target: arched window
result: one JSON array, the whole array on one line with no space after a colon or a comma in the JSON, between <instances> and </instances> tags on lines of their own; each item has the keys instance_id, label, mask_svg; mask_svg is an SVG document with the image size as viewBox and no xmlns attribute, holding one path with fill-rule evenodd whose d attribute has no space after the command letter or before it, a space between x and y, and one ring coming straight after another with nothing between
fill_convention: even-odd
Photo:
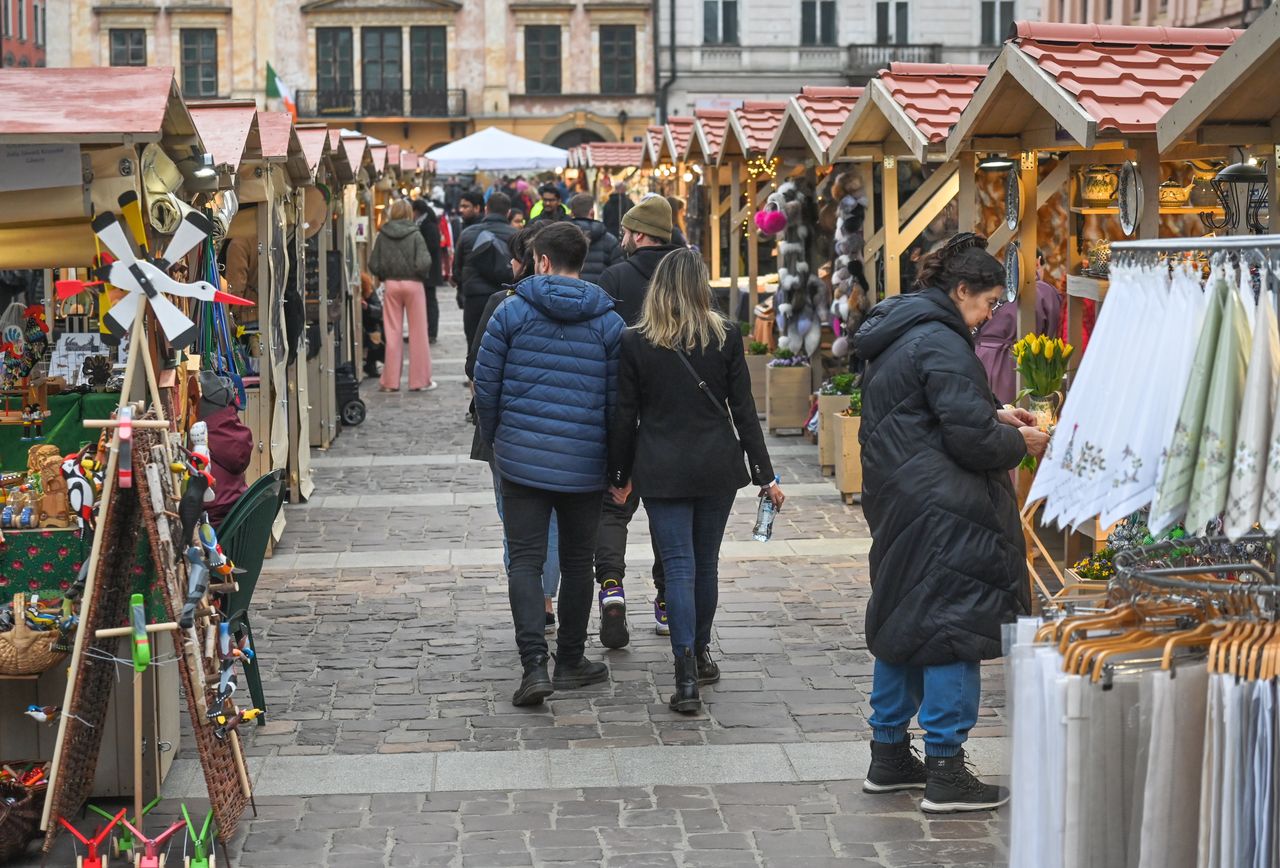
<instances>
[{"instance_id":1,"label":"arched window","mask_svg":"<svg viewBox=\"0 0 1280 868\"><path fill-rule=\"evenodd\" d=\"M594 131L580 128L567 131L558 136L551 144L556 148L568 149L582 144L606 141L604 137Z\"/></svg>"}]
</instances>

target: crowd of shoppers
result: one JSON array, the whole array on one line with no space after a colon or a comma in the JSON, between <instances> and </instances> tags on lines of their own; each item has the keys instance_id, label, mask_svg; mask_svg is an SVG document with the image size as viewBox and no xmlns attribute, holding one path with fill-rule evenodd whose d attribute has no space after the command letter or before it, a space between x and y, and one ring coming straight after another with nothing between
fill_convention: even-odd
<instances>
[{"instance_id":1,"label":"crowd of shoppers","mask_svg":"<svg viewBox=\"0 0 1280 868\"><path fill-rule=\"evenodd\" d=\"M463 310L476 428L471 456L490 465L504 540L509 600L522 669L513 704L532 707L554 693L608 680L608 666L585 655L594 587L597 593L601 645L614 650L630 642L624 583L629 523L642 504L648 514L654 555L654 630L671 638L674 689L667 704L682 714L701 709L700 688L720 679L710 645L718 600L718 554L737 491L750 484L780 509L784 504L752 398L740 330L715 310L703 258L682 241L681 201L650 194L634 203L619 184L596 217L597 200L546 184L527 208L499 187L458 197L459 226L424 202L393 202L370 256L370 270L383 284L387 334L399 335L403 316L409 319L409 389L432 388L427 332L438 318L434 289L451 278ZM964 744L978 717L981 661L1000 656L1000 626L1029 609L1025 546L1009 472L1028 455L1042 455L1048 439L1027 412L1001 406L981 359L1001 322L1005 272L977 235L962 233L916 261L914 291L877 304L852 341L863 371L863 506L872 536L872 593L866 617L867 646L875 660L871 698L872 760L862 788L871 794L921 788L924 811L991 810L1007 801L1007 790L981 781L966 764ZM390 340L381 386L399 389L400 341ZM914 718L925 732L923 760L913 750L908 729ZM946 545L917 545L917 540L948 540Z\"/></svg>"}]
</instances>

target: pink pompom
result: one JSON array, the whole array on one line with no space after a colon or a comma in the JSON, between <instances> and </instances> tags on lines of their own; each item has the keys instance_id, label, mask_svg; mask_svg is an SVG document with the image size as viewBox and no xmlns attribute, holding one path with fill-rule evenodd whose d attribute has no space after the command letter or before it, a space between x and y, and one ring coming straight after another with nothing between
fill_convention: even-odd
<instances>
[{"instance_id":1,"label":"pink pompom","mask_svg":"<svg viewBox=\"0 0 1280 868\"><path fill-rule=\"evenodd\" d=\"M770 235L775 235L785 230L787 223L787 218L783 212L776 210L756 212L755 220L756 224L760 231Z\"/></svg>"}]
</instances>

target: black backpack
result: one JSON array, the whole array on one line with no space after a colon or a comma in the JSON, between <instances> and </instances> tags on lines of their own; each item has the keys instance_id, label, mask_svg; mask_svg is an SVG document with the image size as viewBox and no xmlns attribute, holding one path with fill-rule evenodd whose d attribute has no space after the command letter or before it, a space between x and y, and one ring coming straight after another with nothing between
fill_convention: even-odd
<instances>
[{"instance_id":1,"label":"black backpack","mask_svg":"<svg viewBox=\"0 0 1280 868\"><path fill-rule=\"evenodd\" d=\"M514 275L511 268L511 254L508 240L486 228L477 235L467 262L483 280L495 287L514 283Z\"/></svg>"}]
</instances>

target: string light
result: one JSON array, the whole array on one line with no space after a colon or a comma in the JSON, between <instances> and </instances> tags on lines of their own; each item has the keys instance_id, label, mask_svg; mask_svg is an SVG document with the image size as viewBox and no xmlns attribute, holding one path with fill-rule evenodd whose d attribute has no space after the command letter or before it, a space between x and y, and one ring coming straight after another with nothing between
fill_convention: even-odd
<instances>
[{"instance_id":1,"label":"string light","mask_svg":"<svg viewBox=\"0 0 1280 868\"><path fill-rule=\"evenodd\" d=\"M774 176L780 163L779 158L775 157L771 159L767 158L763 155L759 155L748 160L746 165L750 178L755 179Z\"/></svg>"}]
</instances>

